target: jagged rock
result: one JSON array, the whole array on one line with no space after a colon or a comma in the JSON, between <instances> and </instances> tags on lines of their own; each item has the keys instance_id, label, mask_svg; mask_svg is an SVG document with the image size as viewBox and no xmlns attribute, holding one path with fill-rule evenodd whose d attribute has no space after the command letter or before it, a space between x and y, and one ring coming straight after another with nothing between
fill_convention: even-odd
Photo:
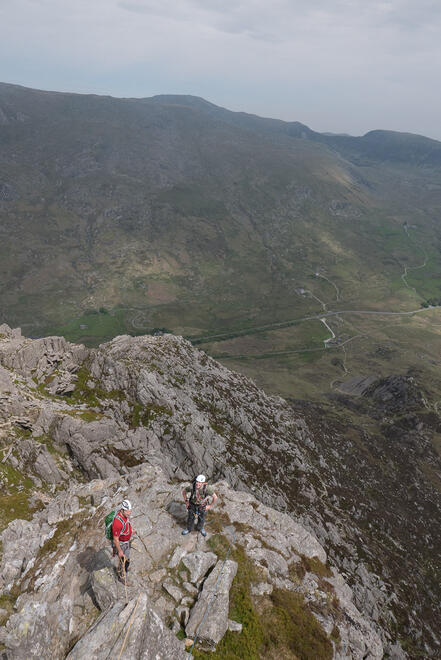
<instances>
[{"instance_id":1,"label":"jagged rock","mask_svg":"<svg viewBox=\"0 0 441 660\"><path fill-rule=\"evenodd\" d=\"M241 633L242 631L242 624L241 624L230 619L228 621L228 629L229 631Z\"/></svg>"},{"instance_id":2,"label":"jagged rock","mask_svg":"<svg viewBox=\"0 0 441 660\"><path fill-rule=\"evenodd\" d=\"M155 582L153 583L158 583L164 578L167 573L168 572L164 569L158 569L150 574L149 577L150 581Z\"/></svg>"},{"instance_id":3,"label":"jagged rock","mask_svg":"<svg viewBox=\"0 0 441 660\"><path fill-rule=\"evenodd\" d=\"M176 635L180 632L181 628L181 624L175 619L173 619L170 628L172 632Z\"/></svg>"},{"instance_id":4,"label":"jagged rock","mask_svg":"<svg viewBox=\"0 0 441 660\"><path fill-rule=\"evenodd\" d=\"M121 653L127 631L129 631L122 654L123 657L135 660L184 660L186 655L183 645L165 625L156 612L149 607L147 594L141 592L138 597L133 599L126 605L122 603L115 603L96 624L92 626L67 656L65 660L106 660L110 654L117 654Z\"/></svg>"},{"instance_id":5,"label":"jagged rock","mask_svg":"<svg viewBox=\"0 0 441 660\"><path fill-rule=\"evenodd\" d=\"M89 350L55 338L30 340L2 325L0 343L0 438L4 438L6 463L30 476L41 492L31 496L46 496L49 485L67 483L67 496L54 492L53 502L35 514L27 533L15 535L13 524L8 530L0 569L1 587L36 588L32 596L24 592L19 611L12 616L8 637L14 645L21 619L30 625L32 606L37 620L43 604L42 589L58 598L48 568L57 566L59 580L65 570L76 576L75 562L82 551L63 548L38 575L34 562L40 548L62 522L68 529L75 519L94 520L96 532L86 525L66 533L85 545L102 543L102 518L126 496L134 500L134 524L144 543L131 555L141 581L147 581L157 599L165 573L155 583L152 572L168 565L183 549L187 555L210 548L196 533L183 538L179 533L186 516L177 480L187 480L197 471L224 476L232 486L223 481L215 485L220 498L214 510L207 514L207 528L218 511L230 520L221 533L243 546L250 559L263 565L261 579L272 587L299 588L286 575L286 566L300 562L301 556L326 562L328 550L331 563L337 563L351 579L353 593L347 604L346 630L341 633L347 653L359 654L359 639L350 630L358 627L375 657L379 646L370 633L381 634L389 648L395 644L383 624L393 619L397 587L376 569L380 577L368 570L360 570L359 544L367 566L375 565L376 538L357 522L360 510L350 511L339 498L342 445L349 444L337 434L330 436L327 456L320 456L320 444L303 418L289 403L262 393L250 380L230 372L179 337L119 337L97 349ZM71 404L68 399L55 394L60 382L73 383L78 369L89 371L86 383L94 393L93 405L88 402ZM428 640L437 628L432 622L421 622L418 603L409 613L411 635L420 627ZM67 625L82 635L84 623L78 614L83 602L76 590L73 594L74 612ZM17 439L14 418L27 418L32 425L32 436ZM56 451L50 458L36 438L46 433ZM79 474L102 485L95 491L75 482ZM309 572L300 586L303 590L316 589L318 582ZM83 585L88 584L90 569L77 570ZM428 444L420 433L414 441L427 454ZM137 428L131 428L136 411L145 416ZM399 401L419 401L400 389ZM436 513L439 499L424 491ZM373 446L368 448L375 460L382 451ZM87 602L84 612L93 616L93 604ZM406 581L414 583L417 578L409 572ZM350 613L354 607L363 623ZM316 596L307 592L312 605ZM397 554L403 556L405 542ZM364 498L367 509L373 503ZM35 377L41 386L37 391ZM166 482L172 476L174 485Z\"/></svg>"},{"instance_id":6,"label":"jagged rock","mask_svg":"<svg viewBox=\"0 0 441 660\"><path fill-rule=\"evenodd\" d=\"M210 647L214 647L222 638L228 628L229 594L233 579L237 571L237 563L231 560L218 561L215 567L204 583L202 591L190 614L190 618L185 628L187 636L194 637L208 607L210 606L209 612L204 622L204 626L199 631L199 639ZM217 596L213 599L215 592Z\"/></svg>"},{"instance_id":7,"label":"jagged rock","mask_svg":"<svg viewBox=\"0 0 441 660\"><path fill-rule=\"evenodd\" d=\"M168 565L171 569L175 568L180 562L187 552L186 548L185 548L181 546L177 546L174 551L171 559Z\"/></svg>"},{"instance_id":8,"label":"jagged rock","mask_svg":"<svg viewBox=\"0 0 441 660\"><path fill-rule=\"evenodd\" d=\"M278 574L285 576L288 574L288 565L285 559L277 552L263 548L255 548L248 551L248 555L259 564L267 568L271 573Z\"/></svg>"},{"instance_id":9,"label":"jagged rock","mask_svg":"<svg viewBox=\"0 0 441 660\"><path fill-rule=\"evenodd\" d=\"M217 556L211 552L195 551L197 552L190 553L184 556L182 560L183 564L190 570L190 582L197 585L204 576L205 576L209 569L215 565L217 561Z\"/></svg>"},{"instance_id":10,"label":"jagged rock","mask_svg":"<svg viewBox=\"0 0 441 660\"><path fill-rule=\"evenodd\" d=\"M4 584L6 589L10 588L14 580L21 575L30 561L34 560L40 547L50 534L50 530L42 537L37 524L31 522L18 519L9 524L8 528L1 535L3 549L0 575Z\"/></svg>"},{"instance_id":11,"label":"jagged rock","mask_svg":"<svg viewBox=\"0 0 441 660\"><path fill-rule=\"evenodd\" d=\"M105 611L115 603L118 599L118 592L115 572L110 568L106 567L92 572L90 580L95 599L101 611Z\"/></svg>"},{"instance_id":12,"label":"jagged rock","mask_svg":"<svg viewBox=\"0 0 441 660\"><path fill-rule=\"evenodd\" d=\"M259 583L252 583L250 589L252 595L258 596L267 595L271 594L273 590L273 586L270 584L265 582L261 582Z\"/></svg>"},{"instance_id":13,"label":"jagged rock","mask_svg":"<svg viewBox=\"0 0 441 660\"><path fill-rule=\"evenodd\" d=\"M175 609L176 616L181 625L185 628L189 618L190 612L189 607L180 606Z\"/></svg>"},{"instance_id":14,"label":"jagged rock","mask_svg":"<svg viewBox=\"0 0 441 660\"><path fill-rule=\"evenodd\" d=\"M168 580L164 582L163 581L162 586L165 590L175 601L179 603L181 600L183 596L182 591L178 588L179 587L170 580Z\"/></svg>"},{"instance_id":15,"label":"jagged rock","mask_svg":"<svg viewBox=\"0 0 441 660\"><path fill-rule=\"evenodd\" d=\"M195 586L188 582L184 581L182 585L185 590L193 596L195 596L198 594L198 590Z\"/></svg>"}]
</instances>

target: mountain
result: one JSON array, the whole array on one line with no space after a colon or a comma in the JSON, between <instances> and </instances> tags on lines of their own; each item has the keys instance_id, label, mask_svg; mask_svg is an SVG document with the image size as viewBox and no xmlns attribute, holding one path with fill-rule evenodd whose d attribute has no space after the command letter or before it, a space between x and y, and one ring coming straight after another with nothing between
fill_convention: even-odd
<instances>
[{"instance_id":1,"label":"mountain","mask_svg":"<svg viewBox=\"0 0 441 660\"><path fill-rule=\"evenodd\" d=\"M237 642L233 632L222 641L216 657L242 658L246 647L250 658L280 656L310 658L400 658L437 657L441 591L439 582L441 501L440 492L441 459L430 443L440 430L440 418L425 408L425 393L414 376L360 384L361 398L347 401L347 418L331 417L316 404L270 397L244 376L233 373L181 338L172 335L136 337L120 336L94 350L54 337L30 340L3 324L0 343L2 482L2 551L0 573L4 595L0 601L4 626L0 631L7 659L39 656L44 642L54 658L63 657L77 643L69 657L85 657L118 620L122 627L134 609L139 592L142 612L132 644L150 634L153 644L167 623L177 632L190 620L194 598L205 599L213 587L202 590L204 571L185 588L186 553L215 553L209 557L187 559L208 567L226 558L233 561L221 613L215 617L222 631L228 615L244 626ZM142 539L135 557L135 582L127 596L130 608L123 610L124 591L116 592L103 535L103 517L124 496L134 500L134 523ZM210 515L208 544L179 535L185 514L180 499L181 483L197 472L209 474L219 493L220 503ZM207 645L221 642L209 623ZM152 628L150 607L159 614L162 624ZM372 418L361 427L353 420Z\"/></svg>"},{"instance_id":2,"label":"mountain","mask_svg":"<svg viewBox=\"0 0 441 660\"><path fill-rule=\"evenodd\" d=\"M79 484L93 479L120 479L143 463L161 467L170 489L197 468L300 522L325 550L330 567L339 571L352 590L354 605L391 657L436 657L439 640L440 399L439 355L441 286L440 237L441 184L440 143L421 136L377 130L360 137L316 133L303 124L234 113L192 96L163 96L146 99L120 99L39 91L0 84L0 302L3 318L11 327L21 325L29 340L5 326L2 331L4 476L8 484L2 526L19 516L31 519L52 493L46 482L63 491L67 478ZM45 512L35 522L49 534ZM219 363L191 348L198 345ZM11 554L24 539L21 530ZM44 335L62 335L65 339L43 339ZM20 644L13 635L7 644Z\"/></svg>"},{"instance_id":3,"label":"mountain","mask_svg":"<svg viewBox=\"0 0 441 660\"><path fill-rule=\"evenodd\" d=\"M439 215L441 207L440 143L420 136L375 130L362 137L320 134L297 122L285 122L229 111L192 96L161 96L144 99L127 99L37 91L5 84L0 85L0 152L1 276L0 302L4 321L22 327L33 337L55 332L93 346L120 333L138 334L164 328L203 343L208 352L257 379L267 389L288 396L301 394L321 400L331 384L346 378L340 345L350 339L345 366L351 374L384 376L421 367L419 355L426 354L427 379L438 392L436 369L431 369L438 340L438 311L394 318L397 327L391 329L390 318L359 314L364 311L407 312L441 301ZM324 382L309 377L311 360L318 367ZM323 343L335 333L337 344Z\"/></svg>"}]
</instances>

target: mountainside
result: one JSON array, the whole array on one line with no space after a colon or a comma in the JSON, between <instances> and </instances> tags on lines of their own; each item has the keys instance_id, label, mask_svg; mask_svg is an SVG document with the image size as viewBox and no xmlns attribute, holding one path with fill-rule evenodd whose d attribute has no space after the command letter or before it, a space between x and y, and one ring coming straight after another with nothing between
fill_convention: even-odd
<instances>
[{"instance_id":1,"label":"mountainside","mask_svg":"<svg viewBox=\"0 0 441 660\"><path fill-rule=\"evenodd\" d=\"M433 363L439 338L439 310L441 279L439 216L441 207L441 143L420 136L374 130L362 137L317 134L304 125L231 112L192 96L161 96L148 99L128 99L45 92L0 83L0 241L1 275L0 302L4 322L23 327L31 337L55 333L93 346L120 333L141 334L161 327L203 343L208 352L251 376L271 391L320 399L347 376L386 376L425 366L428 381L440 392ZM384 318L365 314L372 311L386 312ZM311 380L311 361L320 377ZM420 315L405 315L427 305Z\"/></svg>"},{"instance_id":2,"label":"mountainside","mask_svg":"<svg viewBox=\"0 0 441 660\"><path fill-rule=\"evenodd\" d=\"M0 392L2 576L5 595L0 598L1 638L8 659L40 653L49 644L53 657L97 657L106 630L128 627L135 608L141 613L127 642L134 656L143 658L142 639L149 634L153 650L167 637L166 658L184 652L179 638L212 592L216 566L234 540L222 589L222 635L214 629L194 657L217 645L219 659L248 648L250 658L399 658L438 658L440 645L441 399L440 357L441 323L441 143L422 136L376 130L359 137L315 133L305 125L232 112L190 95L129 99L45 92L0 83L0 310ZM139 560L128 607L115 592L108 554L100 550L102 517L126 489L137 505L150 559ZM209 542L180 538L179 484L201 470L218 482L221 506L212 516ZM192 581L172 558L181 546L189 556L200 550L205 571ZM299 617L308 633L301 649L295 622ZM225 633L229 616L244 628ZM158 522L167 531L162 546L156 537ZM46 612L59 617L44 631Z\"/></svg>"},{"instance_id":3,"label":"mountainside","mask_svg":"<svg viewBox=\"0 0 441 660\"><path fill-rule=\"evenodd\" d=\"M1 440L4 460L0 466L3 484L2 505L2 544L1 577L5 593L0 602L6 626L0 633L8 659L41 654L41 643L52 649L52 657L62 657L79 641L69 657L76 658L97 649L113 620L123 627L138 603L142 615L130 639L135 657L142 657L140 639L153 635L152 649L165 624L177 631L191 619L194 598L207 599L214 585L204 591L203 573L190 581L198 591L181 586L188 579L179 563L186 553L214 551L211 562L224 561L231 540L233 544L220 627L228 616L228 591L231 586L230 616L243 626L238 642L233 631L222 642L212 629L205 644L221 643L218 658L250 644L248 657L369 658L437 657L439 649L440 599L441 460L433 447L440 430L440 418L428 410L427 395L413 375L357 384L360 398L338 394L347 412L344 422L313 404L267 396L246 378L223 367L179 337L119 337L95 350L71 344L58 337L30 340L4 326L0 327ZM124 592L116 593L100 527L105 515L125 494L135 501L134 519L148 555L134 558L135 581L128 596L130 609L123 608ZM217 483L221 505L211 513L208 542L181 538L177 524L183 518L179 484L201 471L231 484ZM304 616L306 647L301 649L297 630L279 621L280 606L297 621ZM45 622L60 610L55 629ZM156 634L150 607L160 615ZM84 636L101 609L103 614ZM263 622L270 621L271 635ZM365 419L363 427L353 420Z\"/></svg>"}]
</instances>

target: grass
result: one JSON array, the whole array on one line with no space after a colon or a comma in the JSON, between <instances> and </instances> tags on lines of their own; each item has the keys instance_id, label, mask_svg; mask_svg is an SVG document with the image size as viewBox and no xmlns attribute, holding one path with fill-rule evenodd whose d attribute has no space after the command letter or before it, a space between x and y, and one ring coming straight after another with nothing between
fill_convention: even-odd
<instances>
[{"instance_id":1,"label":"grass","mask_svg":"<svg viewBox=\"0 0 441 660\"><path fill-rule=\"evenodd\" d=\"M30 520L39 506L30 504L31 492L34 486L32 479L6 463L0 463L0 479L1 483L0 506L0 531L6 528L9 523L17 518Z\"/></svg>"},{"instance_id":2,"label":"grass","mask_svg":"<svg viewBox=\"0 0 441 660\"><path fill-rule=\"evenodd\" d=\"M74 318L64 325L50 327L46 329L46 334L53 334L63 336L70 341L75 342L89 343L96 341L101 342L109 340L117 335L127 333L127 326L125 321L126 313L124 310L118 309L111 312L94 310L85 311L80 317Z\"/></svg>"},{"instance_id":3,"label":"grass","mask_svg":"<svg viewBox=\"0 0 441 660\"><path fill-rule=\"evenodd\" d=\"M91 375L87 367L84 364L77 373L77 379L74 392L62 398L72 405L81 404L85 404L91 407L99 407L102 400L115 400L120 401L125 398L125 394L120 390L116 390L108 391L99 386L98 382ZM86 419L86 421L95 421L91 420Z\"/></svg>"},{"instance_id":4,"label":"grass","mask_svg":"<svg viewBox=\"0 0 441 660\"><path fill-rule=\"evenodd\" d=\"M259 611L250 594L251 583L262 579L258 569L248 557L242 547L238 546L231 551L231 558L238 563L238 570L230 592L230 618L242 624L242 630L240 634L228 631L217 647L216 652L205 652L196 648L193 655L200 659L209 658L223 660L259 660L263 657L268 657L304 660L326 660L332 658L332 643L307 606L301 594L276 589L266 601L262 611ZM230 542L222 534L215 534L209 540L210 548L220 556L225 556Z\"/></svg>"},{"instance_id":5,"label":"grass","mask_svg":"<svg viewBox=\"0 0 441 660\"><path fill-rule=\"evenodd\" d=\"M132 408L131 423L130 422L131 428L136 428L140 426L148 427L151 422L163 416L169 417L173 414L171 409L166 406L163 406L158 404L150 403L143 406L139 403L135 403Z\"/></svg>"}]
</instances>

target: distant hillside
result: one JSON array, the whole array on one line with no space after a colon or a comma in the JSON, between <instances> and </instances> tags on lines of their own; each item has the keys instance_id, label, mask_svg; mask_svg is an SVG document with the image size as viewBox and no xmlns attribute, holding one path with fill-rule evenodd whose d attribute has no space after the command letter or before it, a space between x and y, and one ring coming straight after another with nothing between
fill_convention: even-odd
<instances>
[{"instance_id":1,"label":"distant hillside","mask_svg":"<svg viewBox=\"0 0 441 660\"><path fill-rule=\"evenodd\" d=\"M3 320L36 337L53 331L92 345L121 333L140 334L160 327L197 339L225 334L229 336L334 310L372 310L405 311L419 308L424 301L441 299L441 277L439 220L441 209L441 143L420 136L376 130L362 137L316 133L301 123L280 121L229 111L193 96L161 96L144 99L126 99L39 91L0 84L0 153L1 275L0 302ZM288 340L271 334L271 350L286 351L322 347L329 332L318 319L293 331ZM268 351L253 341L230 351L219 345L209 348L218 355L265 355ZM243 368L266 374L268 368L248 362ZM342 375L328 360L321 371ZM373 368L380 373L383 362L374 358ZM346 335L365 334L363 327ZM312 382L305 370L304 382Z\"/></svg>"}]
</instances>

